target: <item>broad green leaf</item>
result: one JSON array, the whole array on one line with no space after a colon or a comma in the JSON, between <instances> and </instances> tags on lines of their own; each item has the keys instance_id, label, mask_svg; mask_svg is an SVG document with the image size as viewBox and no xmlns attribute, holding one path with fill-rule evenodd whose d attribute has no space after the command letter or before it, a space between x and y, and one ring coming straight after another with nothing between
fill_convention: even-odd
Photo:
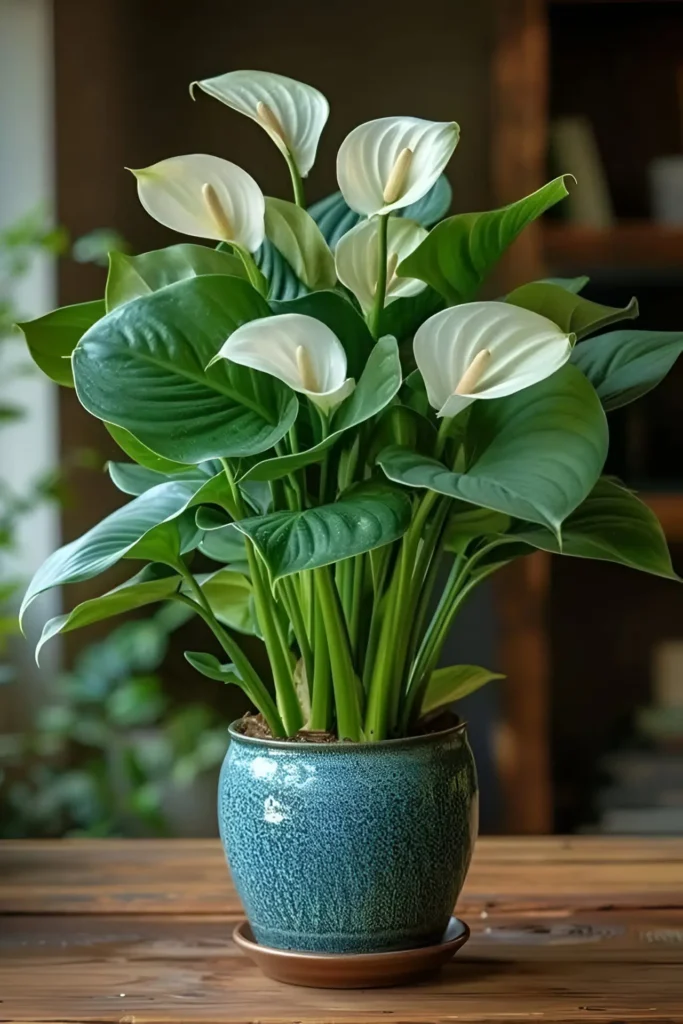
<instances>
[{"instance_id":1,"label":"broad green leaf","mask_svg":"<svg viewBox=\"0 0 683 1024\"><path fill-rule=\"evenodd\" d=\"M36 649L37 661L42 647L53 637L144 606L164 600L178 590L182 582L181 577L165 564L151 564L123 584L100 596L80 603L69 613L52 618L45 625Z\"/></svg>"},{"instance_id":2,"label":"broad green leaf","mask_svg":"<svg viewBox=\"0 0 683 1024\"><path fill-rule=\"evenodd\" d=\"M266 237L258 250L254 255L254 259L266 282L268 298L272 301L290 301L308 293L308 289L298 277L288 262L271 241Z\"/></svg>"},{"instance_id":3,"label":"broad green leaf","mask_svg":"<svg viewBox=\"0 0 683 1024\"><path fill-rule=\"evenodd\" d=\"M575 294L581 293L591 279L584 275L573 278L565 278L559 277L543 279L540 283L555 285Z\"/></svg>"},{"instance_id":4,"label":"broad green leaf","mask_svg":"<svg viewBox=\"0 0 683 1024\"><path fill-rule=\"evenodd\" d=\"M114 424L105 422L104 425L107 431L123 452L141 466L164 475L174 474L187 471L187 464L167 459L157 454L143 444L128 431L121 427Z\"/></svg>"},{"instance_id":5,"label":"broad green leaf","mask_svg":"<svg viewBox=\"0 0 683 1024\"><path fill-rule=\"evenodd\" d=\"M601 478L586 499L563 524L561 549L552 533L531 524L518 525L510 534L510 540L514 543L520 542L545 551L573 556L614 562L656 575L672 579L679 579L673 569L665 537L661 526L653 512L629 490L609 478Z\"/></svg>"},{"instance_id":6,"label":"broad green leaf","mask_svg":"<svg viewBox=\"0 0 683 1024\"><path fill-rule=\"evenodd\" d=\"M427 287L417 295L399 297L390 302L382 311L380 330L382 335L388 334L396 337L399 343L408 338L412 338L419 326L432 315L444 307L444 302L441 296L431 288Z\"/></svg>"},{"instance_id":7,"label":"broad green leaf","mask_svg":"<svg viewBox=\"0 0 683 1024\"><path fill-rule=\"evenodd\" d=\"M437 460L423 457L408 449L394 447L381 452L378 462L389 479L408 486L428 489L517 518L541 524L559 535L561 524L588 495L599 477L607 452L608 435L605 414L591 385L576 368L568 365L543 381L506 398L476 402L472 408L467 429L467 468L465 472L453 472Z\"/></svg>"},{"instance_id":8,"label":"broad green leaf","mask_svg":"<svg viewBox=\"0 0 683 1024\"><path fill-rule=\"evenodd\" d=\"M24 336L30 353L35 363L51 380L63 386L73 387L73 375L70 357L79 340L88 329L105 315L105 305L103 299L64 307L33 320L17 324Z\"/></svg>"},{"instance_id":9,"label":"broad green leaf","mask_svg":"<svg viewBox=\"0 0 683 1024\"><path fill-rule=\"evenodd\" d=\"M334 250L340 238L360 222L362 216L349 208L339 190L312 205L309 209L310 215L318 225L330 248ZM452 200L452 191L447 178L443 174L428 193L419 201L395 213L417 222L425 227L430 227L447 214Z\"/></svg>"},{"instance_id":10,"label":"broad green leaf","mask_svg":"<svg viewBox=\"0 0 683 1024\"><path fill-rule=\"evenodd\" d=\"M219 621L230 628L245 634L253 635L258 632L252 610L252 590L250 581L242 574L229 568L221 568L217 572L204 576L198 576L197 580L208 600L214 614Z\"/></svg>"},{"instance_id":11,"label":"broad green leaf","mask_svg":"<svg viewBox=\"0 0 683 1024\"><path fill-rule=\"evenodd\" d=\"M186 651L183 656L193 668L201 674L210 679L243 688L243 681L236 671L234 665L230 664L222 665L215 656L207 653Z\"/></svg>"},{"instance_id":12,"label":"broad green leaf","mask_svg":"<svg viewBox=\"0 0 683 1024\"><path fill-rule=\"evenodd\" d=\"M397 343L394 338L388 337L379 340L372 351L356 388L339 408L333 417L329 435L313 448L298 453L259 462L244 474L243 480L272 480L280 478L305 466L322 460L326 452L343 433L376 415L389 404L399 391L402 379L401 365Z\"/></svg>"},{"instance_id":13,"label":"broad green leaf","mask_svg":"<svg viewBox=\"0 0 683 1024\"><path fill-rule=\"evenodd\" d=\"M270 572L274 580L293 573L330 564L392 542L402 536L410 523L412 507L409 496L399 489L380 484L367 484L350 491L336 502L298 512L275 512L266 516L249 518L236 523L236 527L253 541Z\"/></svg>"},{"instance_id":14,"label":"broad green leaf","mask_svg":"<svg viewBox=\"0 0 683 1024\"><path fill-rule=\"evenodd\" d=\"M397 273L402 276L413 277L427 282L451 304L470 301L476 294L481 284L503 254L525 227L568 194L565 183L566 174L550 182L534 193L502 209L480 213L458 214L436 225L423 242L398 266Z\"/></svg>"},{"instance_id":15,"label":"broad green leaf","mask_svg":"<svg viewBox=\"0 0 683 1024\"><path fill-rule=\"evenodd\" d=\"M338 292L322 291L306 295L292 301L275 301L270 303L274 314L294 313L309 316L320 321L330 328L339 339L346 353L348 374L358 380L361 374L374 345L374 341L363 318L350 301Z\"/></svg>"},{"instance_id":16,"label":"broad green leaf","mask_svg":"<svg viewBox=\"0 0 683 1024\"><path fill-rule=\"evenodd\" d=\"M107 465L107 470L112 481L119 490L129 495L136 496L153 487L168 480L169 475L141 466L136 463L124 463L109 461ZM210 461L189 468L185 466L182 472L171 474L174 480L182 482L195 483L198 489L211 480L215 480L214 487L218 485L217 476L223 473L220 462ZM202 496L200 500L211 500ZM221 496L223 491L221 487Z\"/></svg>"},{"instance_id":17,"label":"broad green leaf","mask_svg":"<svg viewBox=\"0 0 683 1024\"><path fill-rule=\"evenodd\" d=\"M268 197L266 201L265 219L266 235L287 262L297 277L308 289L315 290L330 289L336 285L336 275L334 258L318 226L309 213L300 207L284 200Z\"/></svg>"},{"instance_id":18,"label":"broad green leaf","mask_svg":"<svg viewBox=\"0 0 683 1024\"><path fill-rule=\"evenodd\" d=\"M568 333L574 333L578 340L601 328L624 319L635 319L638 315L638 303L634 297L625 308L607 306L592 302L555 284L536 282L519 287L505 297L507 302L530 310L548 318Z\"/></svg>"},{"instance_id":19,"label":"broad green leaf","mask_svg":"<svg viewBox=\"0 0 683 1024\"><path fill-rule=\"evenodd\" d=\"M280 382L224 360L206 368L226 338L242 323L269 315L268 305L248 283L236 277L209 275L183 281L130 302L112 311L83 337L73 355L74 376L80 401L89 412L101 419L125 428L147 447L167 459L190 464L224 456L239 457L256 454L271 447L286 434L297 416L298 403L293 393Z\"/></svg>"},{"instance_id":20,"label":"broad green leaf","mask_svg":"<svg viewBox=\"0 0 683 1024\"><path fill-rule=\"evenodd\" d=\"M196 485L178 482L166 482L144 493L112 513L81 537L53 552L35 574L23 599L20 614L20 620L28 607L38 595L57 586L91 579L108 569L126 556L143 558L155 561L161 560L153 551L167 543L153 533L160 525L178 516L186 509L196 490ZM148 548L144 547L144 541L149 541Z\"/></svg>"},{"instance_id":21,"label":"broad green leaf","mask_svg":"<svg viewBox=\"0 0 683 1024\"><path fill-rule=\"evenodd\" d=\"M490 681L506 678L502 675L477 666L467 665L458 665L437 669L431 675L421 705L421 714L425 715L438 708L458 700L477 690Z\"/></svg>"},{"instance_id":22,"label":"broad green leaf","mask_svg":"<svg viewBox=\"0 0 683 1024\"><path fill-rule=\"evenodd\" d=\"M506 532L510 527L510 517L501 513L484 508L474 509L464 504L462 509L450 514L448 527L444 541L444 545L447 550L457 553L464 551L470 541L475 538L490 536Z\"/></svg>"},{"instance_id":23,"label":"broad green leaf","mask_svg":"<svg viewBox=\"0 0 683 1024\"><path fill-rule=\"evenodd\" d=\"M109 268L105 296L107 312L132 300L159 290L167 286L198 275L221 274L245 278L246 274L243 263L238 256L201 245L184 243L134 256L130 256L116 251L109 254Z\"/></svg>"},{"instance_id":24,"label":"broad green leaf","mask_svg":"<svg viewBox=\"0 0 683 1024\"><path fill-rule=\"evenodd\" d=\"M215 529L205 532L199 546L201 552L215 561L227 564L240 564L246 562L245 540L244 535L237 530L234 524L228 524L219 529Z\"/></svg>"},{"instance_id":25,"label":"broad green leaf","mask_svg":"<svg viewBox=\"0 0 683 1024\"><path fill-rule=\"evenodd\" d=\"M683 350L683 332L669 332L638 331L626 329L597 336L573 349L571 359L592 383L606 410L613 410L636 400L654 388L667 374Z\"/></svg>"}]
</instances>

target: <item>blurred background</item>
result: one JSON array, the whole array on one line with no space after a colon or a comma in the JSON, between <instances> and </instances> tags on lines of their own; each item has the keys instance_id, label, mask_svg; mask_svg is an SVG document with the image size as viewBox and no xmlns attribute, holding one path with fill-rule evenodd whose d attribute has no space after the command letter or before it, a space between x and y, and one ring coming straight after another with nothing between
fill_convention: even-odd
<instances>
[{"instance_id":1,"label":"blurred background","mask_svg":"<svg viewBox=\"0 0 683 1024\"><path fill-rule=\"evenodd\" d=\"M192 673L181 657L196 626L166 613L74 632L49 646L37 670L29 643L15 634L15 604L25 581L55 546L85 531L121 500L102 468L115 451L102 428L80 408L72 392L58 389L32 369L10 325L61 305L101 297L109 248L143 252L175 241L138 204L133 179L125 170L185 152L207 152L233 159L255 175L266 194L288 195L287 168L259 127L201 94L193 104L187 83L238 68L263 68L308 81L328 95L332 113L307 190L310 202L335 190L334 159L341 139L359 122L396 112L461 123L462 137L448 171L454 191L453 212L491 208L522 197L556 173L571 171L581 184L556 212L520 239L503 264L489 294L544 276L590 275L586 296L616 306L640 298L640 328L683 330L683 2L652 0L432 0L414 12L374 0L346 0L342 8L312 0L237 5L218 0L0 0L0 836L213 834L215 779L227 743L226 724L244 710L239 694ZM462 703L480 767L483 829L490 832L614 832L683 834L683 589L615 566L537 554L508 569L466 608L443 660L482 664L507 675ZM651 396L612 415L610 470L637 489L662 519L678 570L683 572L683 364ZM29 624L29 641L44 619L100 591L100 579L42 602Z\"/></svg>"}]
</instances>

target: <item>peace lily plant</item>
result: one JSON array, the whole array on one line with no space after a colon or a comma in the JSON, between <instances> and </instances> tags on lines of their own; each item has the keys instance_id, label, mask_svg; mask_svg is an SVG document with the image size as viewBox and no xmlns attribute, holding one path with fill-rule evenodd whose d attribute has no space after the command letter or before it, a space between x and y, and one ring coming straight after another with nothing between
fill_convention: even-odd
<instances>
[{"instance_id":1,"label":"peace lily plant","mask_svg":"<svg viewBox=\"0 0 683 1024\"><path fill-rule=\"evenodd\" d=\"M192 85L265 129L288 163L295 202L265 196L250 173L218 155L175 156L134 172L140 201L151 216L173 231L208 243L183 242L135 257L112 252L105 299L64 308L20 326L36 363L57 383L74 388L82 405L103 423L128 459L108 464L112 481L130 500L83 536L54 552L31 581L21 613L45 590L94 578L122 560L147 563L126 582L46 623L38 647L56 635L157 601L181 602L204 620L226 657L187 651L186 659L200 674L241 687L277 738L325 730L346 741L378 741L413 733L428 715L496 676L476 666L437 667L444 642L467 596L497 569L536 550L614 561L668 578L674 576L662 531L651 511L627 488L602 473L608 446L607 413L648 392L670 368L683 347L683 334L605 328L638 315L635 300L624 309L602 306L580 296L587 279L534 281L490 302L478 297L491 269L524 228L567 194L565 175L501 210L447 216L452 194L443 173L459 141L459 126L411 117L384 117L356 127L342 142L337 158L338 192L306 208L304 188L328 114L328 103L316 89L278 75L239 70ZM273 681L260 676L240 644L240 635L256 636L265 643Z\"/></svg>"}]
</instances>

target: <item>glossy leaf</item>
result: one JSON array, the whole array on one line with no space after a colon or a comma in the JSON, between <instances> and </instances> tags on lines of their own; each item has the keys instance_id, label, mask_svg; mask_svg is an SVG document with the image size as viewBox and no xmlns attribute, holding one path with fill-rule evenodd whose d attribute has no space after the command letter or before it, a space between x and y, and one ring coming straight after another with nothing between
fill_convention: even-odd
<instances>
[{"instance_id":1,"label":"glossy leaf","mask_svg":"<svg viewBox=\"0 0 683 1024\"><path fill-rule=\"evenodd\" d=\"M638 303L634 297L625 308L614 307L598 304L555 284L537 282L522 286L507 295L506 302L537 313L551 320L567 333L574 333L578 340L601 328L624 319L633 319L638 316Z\"/></svg>"},{"instance_id":2,"label":"glossy leaf","mask_svg":"<svg viewBox=\"0 0 683 1024\"><path fill-rule=\"evenodd\" d=\"M182 581L181 577L166 565L153 564L146 567L126 582L101 596L81 602L71 612L50 619L44 626L36 650L36 660L38 660L41 649L50 639L59 634L69 632L141 607L167 599L180 588Z\"/></svg>"},{"instance_id":3,"label":"glossy leaf","mask_svg":"<svg viewBox=\"0 0 683 1024\"><path fill-rule=\"evenodd\" d=\"M134 299L195 276L211 274L221 274L245 278L247 273L240 258L230 253L206 246L186 243L176 245L135 256L131 256L118 252L111 252L109 258L109 270L106 287L106 306L109 311Z\"/></svg>"},{"instance_id":4,"label":"glossy leaf","mask_svg":"<svg viewBox=\"0 0 683 1024\"><path fill-rule=\"evenodd\" d=\"M197 576L196 578L208 600L214 614L221 623L239 632L252 635L258 633L252 609L252 590L250 581L242 574L229 568L221 568L215 573Z\"/></svg>"},{"instance_id":5,"label":"glossy leaf","mask_svg":"<svg viewBox=\"0 0 683 1024\"><path fill-rule=\"evenodd\" d=\"M70 357L80 339L86 331L105 315L105 305L103 299L57 309L36 319L16 324L23 334L30 353L35 363L51 380L63 386L73 387L73 375Z\"/></svg>"},{"instance_id":6,"label":"glossy leaf","mask_svg":"<svg viewBox=\"0 0 683 1024\"><path fill-rule=\"evenodd\" d=\"M502 209L480 213L458 214L438 224L420 246L398 266L397 274L425 280L451 304L468 301L474 298L481 284L503 254L525 227L568 194L564 183L566 175L550 182L534 193Z\"/></svg>"},{"instance_id":7,"label":"glossy leaf","mask_svg":"<svg viewBox=\"0 0 683 1024\"><path fill-rule=\"evenodd\" d=\"M379 484L367 484L349 492L334 503L296 512L281 511L240 521L236 527L253 541L274 580L293 573L330 564L392 542L402 536L410 522L412 506L408 495L397 488Z\"/></svg>"},{"instance_id":8,"label":"glossy leaf","mask_svg":"<svg viewBox=\"0 0 683 1024\"><path fill-rule=\"evenodd\" d=\"M575 294L581 293L591 279L587 276L583 275L578 277L570 278L556 277L543 279L542 283L555 285Z\"/></svg>"},{"instance_id":9,"label":"glossy leaf","mask_svg":"<svg viewBox=\"0 0 683 1024\"><path fill-rule=\"evenodd\" d=\"M488 402L478 402L472 407L467 432L467 468L465 472L454 472L438 461L421 456L408 449L394 447L381 452L378 461L388 478L407 486L430 489L476 505L546 526L558 536L563 522L588 495L598 479L606 458L608 437L605 416L595 392L580 372L571 366L565 366L551 377L515 395Z\"/></svg>"},{"instance_id":10,"label":"glossy leaf","mask_svg":"<svg viewBox=\"0 0 683 1024\"><path fill-rule=\"evenodd\" d=\"M149 490L112 513L79 538L60 548L49 556L33 577L22 602L20 618L38 595L57 586L83 581L97 576L125 557L137 552L142 559L159 560L152 549L155 544L153 532L159 525L180 515L194 496L196 485L177 482L167 482ZM142 541L151 541L145 550Z\"/></svg>"},{"instance_id":11,"label":"glossy leaf","mask_svg":"<svg viewBox=\"0 0 683 1024\"><path fill-rule=\"evenodd\" d=\"M267 237L285 259L297 277L308 289L318 290L335 288L336 280L334 258L317 224L306 211L294 204L283 200L267 197L265 217L266 233Z\"/></svg>"},{"instance_id":12,"label":"glossy leaf","mask_svg":"<svg viewBox=\"0 0 683 1024\"><path fill-rule=\"evenodd\" d=\"M236 685L243 688L243 682L232 664L222 665L215 656L207 653L186 651L183 656L194 669L207 678L230 685Z\"/></svg>"},{"instance_id":13,"label":"glossy leaf","mask_svg":"<svg viewBox=\"0 0 683 1024\"><path fill-rule=\"evenodd\" d=\"M215 529L205 532L199 546L202 553L215 561L227 564L242 563L246 560L245 541L244 535L239 532L233 524L228 524L219 529Z\"/></svg>"},{"instance_id":14,"label":"glossy leaf","mask_svg":"<svg viewBox=\"0 0 683 1024\"><path fill-rule=\"evenodd\" d=\"M76 386L80 401L91 414L125 428L147 447L167 459L190 464L224 456L242 457L266 450L284 436L296 418L298 403L291 391L273 379L260 377L257 388L252 372L224 361L206 368L226 338L242 324L269 314L268 306L248 283L234 277L211 275L184 281L133 301L113 311L85 335L73 355Z\"/></svg>"},{"instance_id":15,"label":"glossy leaf","mask_svg":"<svg viewBox=\"0 0 683 1024\"><path fill-rule=\"evenodd\" d=\"M318 225L330 248L334 251L340 238L363 219L361 215L352 210L345 201L339 190L313 204L309 209L310 214ZM452 189L445 175L441 175L429 192L415 203L394 212L398 216L402 216L415 221L425 227L430 227L446 215L452 201Z\"/></svg>"},{"instance_id":16,"label":"glossy leaf","mask_svg":"<svg viewBox=\"0 0 683 1024\"><path fill-rule=\"evenodd\" d=\"M606 410L616 409L641 397L652 389L665 377L683 350L683 332L638 331L628 329L612 332L592 338L574 349L571 359L592 383Z\"/></svg>"},{"instance_id":17,"label":"glossy leaf","mask_svg":"<svg viewBox=\"0 0 683 1024\"><path fill-rule=\"evenodd\" d=\"M254 255L254 259L267 284L268 299L272 301L290 301L308 293L308 288L298 277L286 259L269 239L265 238L264 242Z\"/></svg>"},{"instance_id":18,"label":"glossy leaf","mask_svg":"<svg viewBox=\"0 0 683 1024\"><path fill-rule=\"evenodd\" d=\"M376 415L390 403L401 387L402 375L398 346L395 339L388 337L379 340L369 356L366 366L355 390L339 408L332 418L330 433L324 440L314 447L304 451L259 462L244 474L242 480L275 480L306 466L322 460L326 452L339 438L343 433Z\"/></svg>"},{"instance_id":19,"label":"glossy leaf","mask_svg":"<svg viewBox=\"0 0 683 1024\"><path fill-rule=\"evenodd\" d=\"M104 425L107 431L123 452L141 466L164 475L169 474L174 474L187 471L187 464L174 461L158 455L144 445L128 431L121 427L114 424L105 422Z\"/></svg>"},{"instance_id":20,"label":"glossy leaf","mask_svg":"<svg viewBox=\"0 0 683 1024\"><path fill-rule=\"evenodd\" d=\"M422 715L461 699L491 681L505 678L504 676L480 667L471 665L456 665L435 670L431 675L422 700L421 709Z\"/></svg>"},{"instance_id":21,"label":"glossy leaf","mask_svg":"<svg viewBox=\"0 0 683 1024\"><path fill-rule=\"evenodd\" d=\"M576 509L562 527L562 550L551 532L528 524L515 528L509 536L513 543L523 543L535 548L554 553L613 562L656 575L672 579L679 579L673 569L664 533L661 526L652 510L627 489L609 478L601 478L585 501Z\"/></svg>"}]
</instances>

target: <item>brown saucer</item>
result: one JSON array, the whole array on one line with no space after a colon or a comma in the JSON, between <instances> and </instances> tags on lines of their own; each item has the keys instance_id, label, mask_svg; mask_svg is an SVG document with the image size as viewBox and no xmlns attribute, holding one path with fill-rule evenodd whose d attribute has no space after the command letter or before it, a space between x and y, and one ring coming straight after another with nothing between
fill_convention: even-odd
<instances>
[{"instance_id":1,"label":"brown saucer","mask_svg":"<svg viewBox=\"0 0 683 1024\"><path fill-rule=\"evenodd\" d=\"M409 984L437 971L465 944L471 934L468 926L456 917L452 917L441 942L434 946L380 953L358 954L332 954L290 951L259 945L255 940L248 921L241 921L233 931L233 940L267 976L287 984L318 988L335 988L339 989L388 987Z\"/></svg>"}]
</instances>

